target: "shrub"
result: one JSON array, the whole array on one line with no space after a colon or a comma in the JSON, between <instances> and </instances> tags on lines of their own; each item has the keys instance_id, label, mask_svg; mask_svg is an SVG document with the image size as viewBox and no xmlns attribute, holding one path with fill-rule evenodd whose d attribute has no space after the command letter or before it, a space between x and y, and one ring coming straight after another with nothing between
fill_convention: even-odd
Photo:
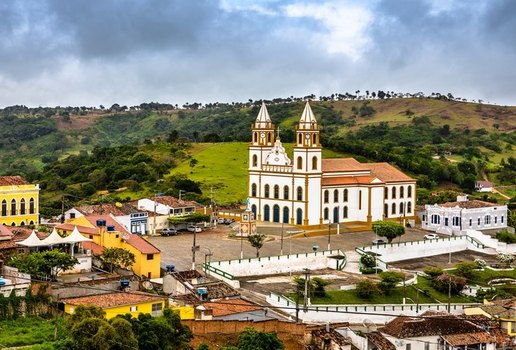
<instances>
[{"instance_id":1,"label":"shrub","mask_svg":"<svg viewBox=\"0 0 516 350\"><path fill-rule=\"evenodd\" d=\"M317 297L325 297L326 295L325 287L331 284L332 282L321 278L319 277L313 277L312 279L311 277L311 282L313 285L314 295Z\"/></svg>"},{"instance_id":2,"label":"shrub","mask_svg":"<svg viewBox=\"0 0 516 350\"><path fill-rule=\"evenodd\" d=\"M451 294L457 294L465 287L466 283L466 279L462 277L458 276L451 275L444 273L439 276L433 280L432 284L433 284L434 288L443 293L448 293L449 288L451 288Z\"/></svg>"},{"instance_id":3,"label":"shrub","mask_svg":"<svg viewBox=\"0 0 516 350\"><path fill-rule=\"evenodd\" d=\"M455 265L457 275L461 276L467 279L471 279L473 275L473 270L477 269L477 264L474 262L460 262Z\"/></svg>"},{"instance_id":4,"label":"shrub","mask_svg":"<svg viewBox=\"0 0 516 350\"><path fill-rule=\"evenodd\" d=\"M487 265L486 261L482 259L477 258L477 259L474 260L475 266L476 264L476 269L485 269Z\"/></svg>"},{"instance_id":5,"label":"shrub","mask_svg":"<svg viewBox=\"0 0 516 350\"><path fill-rule=\"evenodd\" d=\"M369 254L365 254L360 257L360 261L365 268L374 268L376 265L376 261L375 257Z\"/></svg>"},{"instance_id":6,"label":"shrub","mask_svg":"<svg viewBox=\"0 0 516 350\"><path fill-rule=\"evenodd\" d=\"M502 230L504 231L499 232L496 234L496 238L501 242L508 243L506 244L511 244L516 243L516 234L510 232L506 230Z\"/></svg>"},{"instance_id":7,"label":"shrub","mask_svg":"<svg viewBox=\"0 0 516 350\"><path fill-rule=\"evenodd\" d=\"M514 261L514 255L513 255L510 253L500 253L497 257L500 262L500 263L504 264L508 266Z\"/></svg>"},{"instance_id":8,"label":"shrub","mask_svg":"<svg viewBox=\"0 0 516 350\"><path fill-rule=\"evenodd\" d=\"M356 284L356 288L355 290L357 294L357 296L363 299L371 299L372 296L376 294L380 294L380 290L377 284L367 279L364 279Z\"/></svg>"},{"instance_id":9,"label":"shrub","mask_svg":"<svg viewBox=\"0 0 516 350\"><path fill-rule=\"evenodd\" d=\"M431 280L432 280L443 274L443 270L441 267L431 266L426 266L423 270L424 273L429 276Z\"/></svg>"},{"instance_id":10,"label":"shrub","mask_svg":"<svg viewBox=\"0 0 516 350\"><path fill-rule=\"evenodd\" d=\"M398 283L404 280L405 277L403 273L399 272L391 272L385 271L387 272L381 272L380 274L381 282L379 283L379 287L386 295L390 295L390 294L392 290L396 285Z\"/></svg>"}]
</instances>

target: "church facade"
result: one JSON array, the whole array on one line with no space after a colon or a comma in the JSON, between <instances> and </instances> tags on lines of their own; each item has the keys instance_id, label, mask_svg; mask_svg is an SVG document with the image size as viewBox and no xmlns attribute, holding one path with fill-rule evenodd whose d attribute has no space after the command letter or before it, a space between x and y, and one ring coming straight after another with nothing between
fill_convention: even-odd
<instances>
[{"instance_id":1,"label":"church facade","mask_svg":"<svg viewBox=\"0 0 516 350\"><path fill-rule=\"evenodd\" d=\"M270 118L265 104L262 105L252 129L252 138L249 148L248 188L249 206L257 220L308 226L341 223L345 225L355 223L368 225L377 220L391 219L402 220L415 218L415 197L416 181L388 163L361 163L352 158L323 159L320 141L320 128L308 102L305 107L296 129L296 137L292 158L288 156L279 138L275 136L275 127Z\"/></svg>"}]
</instances>

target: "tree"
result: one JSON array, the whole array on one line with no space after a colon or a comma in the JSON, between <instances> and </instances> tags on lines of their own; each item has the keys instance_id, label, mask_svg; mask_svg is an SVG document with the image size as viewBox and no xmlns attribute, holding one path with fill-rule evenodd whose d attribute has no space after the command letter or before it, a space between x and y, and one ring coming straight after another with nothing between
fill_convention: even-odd
<instances>
[{"instance_id":1,"label":"tree","mask_svg":"<svg viewBox=\"0 0 516 350\"><path fill-rule=\"evenodd\" d=\"M317 297L324 297L326 296L326 292L325 287L331 284L332 282L319 277L313 277L312 279L311 277L311 282L313 285L314 295Z\"/></svg>"},{"instance_id":2,"label":"tree","mask_svg":"<svg viewBox=\"0 0 516 350\"><path fill-rule=\"evenodd\" d=\"M38 277L45 277L54 280L59 273L70 269L78 262L77 258L56 249L39 252L33 252L27 255L19 255L11 257L9 264L17 268L21 271Z\"/></svg>"},{"instance_id":3,"label":"tree","mask_svg":"<svg viewBox=\"0 0 516 350\"><path fill-rule=\"evenodd\" d=\"M256 250L256 257L259 257L259 251L263 246L266 236L262 234L251 234L253 235L248 235L248 237L247 238L253 248L254 247Z\"/></svg>"},{"instance_id":4,"label":"tree","mask_svg":"<svg viewBox=\"0 0 516 350\"><path fill-rule=\"evenodd\" d=\"M466 279L462 277L444 273L433 280L432 285L438 290L443 293L447 293L449 289L452 294L457 294L465 287L466 283Z\"/></svg>"},{"instance_id":5,"label":"tree","mask_svg":"<svg viewBox=\"0 0 516 350\"><path fill-rule=\"evenodd\" d=\"M238 346L238 350L282 350L285 348L283 343L278 337L276 333L272 332L271 333L258 331L251 327L247 327L239 336Z\"/></svg>"},{"instance_id":6,"label":"tree","mask_svg":"<svg viewBox=\"0 0 516 350\"><path fill-rule=\"evenodd\" d=\"M377 284L368 279L364 279L362 280L356 284L356 288L355 291L358 297L362 298L363 299L371 299L373 295L381 293L380 292L380 290Z\"/></svg>"},{"instance_id":7,"label":"tree","mask_svg":"<svg viewBox=\"0 0 516 350\"><path fill-rule=\"evenodd\" d=\"M114 272L113 271L115 267L121 268L128 269L134 264L135 260L135 255L128 250L123 248L112 247L110 248L104 248L99 258L102 262L104 264L108 267L110 272Z\"/></svg>"},{"instance_id":8,"label":"tree","mask_svg":"<svg viewBox=\"0 0 516 350\"><path fill-rule=\"evenodd\" d=\"M372 229L378 236L385 237L390 244L394 238L402 236L405 232L404 226L395 222L391 221L377 221L372 224Z\"/></svg>"},{"instance_id":9,"label":"tree","mask_svg":"<svg viewBox=\"0 0 516 350\"><path fill-rule=\"evenodd\" d=\"M379 283L379 287L383 292L384 294L389 295L399 282L403 281L405 277L403 273L399 272L392 272L386 271L380 273L381 282Z\"/></svg>"}]
</instances>

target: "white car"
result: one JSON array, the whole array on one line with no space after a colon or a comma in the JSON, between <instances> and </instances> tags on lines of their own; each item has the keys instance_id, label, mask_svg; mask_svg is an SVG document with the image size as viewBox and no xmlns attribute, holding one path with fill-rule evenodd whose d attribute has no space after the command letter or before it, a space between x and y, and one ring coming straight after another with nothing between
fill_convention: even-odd
<instances>
[{"instance_id":1,"label":"white car","mask_svg":"<svg viewBox=\"0 0 516 350\"><path fill-rule=\"evenodd\" d=\"M427 240L434 239L438 239L439 237L439 235L435 234L428 234L424 236L424 239Z\"/></svg>"},{"instance_id":2,"label":"white car","mask_svg":"<svg viewBox=\"0 0 516 350\"><path fill-rule=\"evenodd\" d=\"M188 225L187 228L187 230L191 232L195 232L197 233L202 232L202 229L199 227L195 225Z\"/></svg>"}]
</instances>

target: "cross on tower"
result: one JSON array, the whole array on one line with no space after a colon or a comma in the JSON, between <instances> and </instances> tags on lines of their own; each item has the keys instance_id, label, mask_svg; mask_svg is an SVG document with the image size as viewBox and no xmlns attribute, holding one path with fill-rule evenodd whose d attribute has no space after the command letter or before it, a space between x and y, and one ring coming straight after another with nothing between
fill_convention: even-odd
<instances>
[{"instance_id":1,"label":"cross on tower","mask_svg":"<svg viewBox=\"0 0 516 350\"><path fill-rule=\"evenodd\" d=\"M277 132L277 137L279 140L280 136L280 129L278 125L276 132Z\"/></svg>"}]
</instances>

